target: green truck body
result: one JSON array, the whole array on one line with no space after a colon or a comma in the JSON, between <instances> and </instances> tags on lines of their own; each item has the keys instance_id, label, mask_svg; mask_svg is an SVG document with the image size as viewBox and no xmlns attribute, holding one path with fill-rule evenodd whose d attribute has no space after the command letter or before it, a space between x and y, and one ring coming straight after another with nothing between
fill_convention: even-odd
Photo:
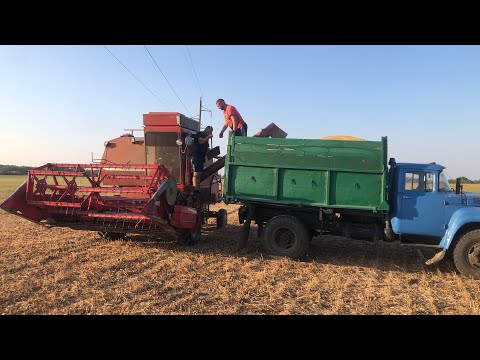
<instances>
[{"instance_id":1,"label":"green truck body","mask_svg":"<svg viewBox=\"0 0 480 360\"><path fill-rule=\"evenodd\" d=\"M353 209L377 212L388 211L387 194L387 137L383 137L381 141L361 141L242 137L230 136L225 164L225 174L223 194L226 203L249 202L299 206Z\"/></svg>"}]
</instances>

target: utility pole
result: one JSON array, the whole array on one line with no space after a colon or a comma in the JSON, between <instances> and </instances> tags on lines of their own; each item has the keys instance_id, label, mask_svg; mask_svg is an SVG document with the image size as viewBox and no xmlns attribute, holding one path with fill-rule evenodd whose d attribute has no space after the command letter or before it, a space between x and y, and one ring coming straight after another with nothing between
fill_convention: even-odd
<instances>
[{"instance_id":1,"label":"utility pole","mask_svg":"<svg viewBox=\"0 0 480 360\"><path fill-rule=\"evenodd\" d=\"M201 121L202 105L202 97L200 97L199 113L199 126L198 131L201 131Z\"/></svg>"},{"instance_id":2,"label":"utility pole","mask_svg":"<svg viewBox=\"0 0 480 360\"><path fill-rule=\"evenodd\" d=\"M199 117L198 115L199 121L199 126L198 131L201 131L201 119L202 111L205 111L210 112L211 116L212 115L212 111L206 108L203 108L202 105L202 97L200 97L199 110ZM211 145L213 148L213 139L209 139L211 140Z\"/></svg>"}]
</instances>

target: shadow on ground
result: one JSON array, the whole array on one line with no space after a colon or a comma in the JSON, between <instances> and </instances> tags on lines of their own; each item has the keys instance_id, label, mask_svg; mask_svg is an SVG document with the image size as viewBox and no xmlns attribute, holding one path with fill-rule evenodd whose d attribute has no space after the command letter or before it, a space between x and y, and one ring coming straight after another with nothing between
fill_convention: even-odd
<instances>
[{"instance_id":1,"label":"shadow on ground","mask_svg":"<svg viewBox=\"0 0 480 360\"><path fill-rule=\"evenodd\" d=\"M405 272L439 272L448 273L455 272L453 264L447 257L439 263L428 267L423 263L439 250L433 249L409 247L403 246L396 242L389 243L383 242L376 243L333 236L314 237L307 254L300 262L310 262L342 266L363 267L373 268L384 271ZM216 229L216 224L207 224L202 230L202 236L200 242L192 246L184 246L177 243L174 238L164 239L159 239L146 235L128 234L122 241L134 242L137 246L159 248L174 251L198 254L218 255L228 257L242 257L248 259L259 259L257 258L276 260L266 253L261 241L257 236L257 227L252 224L248 243L245 249L238 250L242 225L229 224L225 229Z\"/></svg>"}]
</instances>

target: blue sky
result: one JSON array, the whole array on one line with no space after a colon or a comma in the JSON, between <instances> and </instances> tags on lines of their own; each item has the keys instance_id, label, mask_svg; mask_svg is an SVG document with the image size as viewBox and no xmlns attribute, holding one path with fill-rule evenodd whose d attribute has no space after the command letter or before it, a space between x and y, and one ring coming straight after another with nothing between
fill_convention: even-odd
<instances>
[{"instance_id":1,"label":"blue sky","mask_svg":"<svg viewBox=\"0 0 480 360\"><path fill-rule=\"evenodd\" d=\"M152 111L175 111L194 116L198 115L199 98L203 94L204 106L212 110L212 114L202 112L202 124L214 126L214 145L220 145L223 154L226 149L226 139L218 139L218 133L223 123L222 112L215 107L216 98L223 98L238 109L249 125L249 136L274 121L293 138L319 138L331 135L348 135L374 140L389 136L389 156L400 162L436 162L446 166L449 177L465 176L471 179L480 179L478 140L480 132L480 46L244 46L188 46L199 81L198 87L186 45L147 47L186 107L178 99L142 45L108 47L127 67L157 95L161 102L132 77L103 46L0 46L0 129L4 133L0 145L0 164L30 165L37 166L50 162L90 163L92 151L96 159L102 156L104 141L119 136L128 128L142 128L142 114Z\"/></svg>"}]
</instances>

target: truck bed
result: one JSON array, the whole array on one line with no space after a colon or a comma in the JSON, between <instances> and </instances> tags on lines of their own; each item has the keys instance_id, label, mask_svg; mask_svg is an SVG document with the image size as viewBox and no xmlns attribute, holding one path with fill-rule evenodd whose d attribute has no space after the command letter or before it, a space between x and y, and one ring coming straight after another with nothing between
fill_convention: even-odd
<instances>
[{"instance_id":1,"label":"truck bed","mask_svg":"<svg viewBox=\"0 0 480 360\"><path fill-rule=\"evenodd\" d=\"M386 201L387 187L387 138L383 137L381 141L361 141L244 137L236 137L230 136L225 165L224 196L225 202L265 202L279 204L331 208L338 208L381 211L388 211L388 205Z\"/></svg>"}]
</instances>

